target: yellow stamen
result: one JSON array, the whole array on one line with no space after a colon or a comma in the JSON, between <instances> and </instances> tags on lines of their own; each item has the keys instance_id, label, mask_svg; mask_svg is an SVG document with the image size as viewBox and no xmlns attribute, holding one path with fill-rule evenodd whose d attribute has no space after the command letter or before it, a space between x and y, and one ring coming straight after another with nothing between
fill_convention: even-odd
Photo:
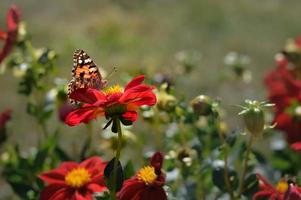
<instances>
[{"instance_id":1,"label":"yellow stamen","mask_svg":"<svg viewBox=\"0 0 301 200\"><path fill-rule=\"evenodd\" d=\"M276 190L281 193L285 193L288 189L288 187L289 187L287 182L285 181L279 181L276 186Z\"/></svg>"},{"instance_id":2,"label":"yellow stamen","mask_svg":"<svg viewBox=\"0 0 301 200\"><path fill-rule=\"evenodd\" d=\"M103 91L106 95L110 95L118 93L121 93L122 91L122 89L120 85L115 85L104 89Z\"/></svg>"},{"instance_id":3,"label":"yellow stamen","mask_svg":"<svg viewBox=\"0 0 301 200\"><path fill-rule=\"evenodd\" d=\"M147 166L141 169L140 170L137 175L139 180L143 182L147 185L148 185L154 182L157 177L156 173L155 172L155 168L150 166Z\"/></svg>"},{"instance_id":4,"label":"yellow stamen","mask_svg":"<svg viewBox=\"0 0 301 200\"><path fill-rule=\"evenodd\" d=\"M87 183L91 180L91 176L89 172L84 168L76 168L67 173L69 174L67 174L65 177L65 180L66 184L73 188L79 188Z\"/></svg>"}]
</instances>

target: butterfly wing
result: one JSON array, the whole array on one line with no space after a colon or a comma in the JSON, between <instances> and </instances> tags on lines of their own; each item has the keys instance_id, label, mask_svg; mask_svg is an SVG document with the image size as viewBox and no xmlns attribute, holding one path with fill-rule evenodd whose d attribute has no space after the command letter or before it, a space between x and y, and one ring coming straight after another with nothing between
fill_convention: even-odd
<instances>
[{"instance_id":1,"label":"butterfly wing","mask_svg":"<svg viewBox=\"0 0 301 200\"><path fill-rule=\"evenodd\" d=\"M101 89L105 87L106 86L106 82L102 77L97 66L85 51L79 49L74 52L73 59L73 61L72 78L68 85L68 95L71 102L74 103L74 99L70 98L70 94L74 91L80 88L90 88Z\"/></svg>"}]
</instances>

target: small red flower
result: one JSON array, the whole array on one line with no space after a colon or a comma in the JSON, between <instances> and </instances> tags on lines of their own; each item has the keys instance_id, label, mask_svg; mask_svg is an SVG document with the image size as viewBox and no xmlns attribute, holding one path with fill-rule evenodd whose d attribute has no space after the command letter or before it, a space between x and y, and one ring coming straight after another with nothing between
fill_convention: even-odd
<instances>
[{"instance_id":1,"label":"small red flower","mask_svg":"<svg viewBox=\"0 0 301 200\"><path fill-rule=\"evenodd\" d=\"M6 109L6 110L0 113L0 129L4 129L7 122L11 119L11 115L12 111L11 109Z\"/></svg>"},{"instance_id":2,"label":"small red flower","mask_svg":"<svg viewBox=\"0 0 301 200\"><path fill-rule=\"evenodd\" d=\"M42 190L40 196L40 200L93 200L93 193L97 192L101 192L107 189L106 188L104 183L103 174L106 163L103 163L99 157L92 157L80 163L70 162L63 162L58 168L53 170L49 172L44 173L39 176L40 179L49 184L47 187Z\"/></svg>"},{"instance_id":3,"label":"small red flower","mask_svg":"<svg viewBox=\"0 0 301 200\"><path fill-rule=\"evenodd\" d=\"M284 112L276 114L276 115L274 120L276 124L276 128L285 132L286 134L286 138L289 143L294 143L298 141L301 141L301 122L298 118L293 116L292 114Z\"/></svg>"},{"instance_id":4,"label":"small red flower","mask_svg":"<svg viewBox=\"0 0 301 200\"><path fill-rule=\"evenodd\" d=\"M283 131L289 143L294 143L301 140L301 81L297 77L297 69L289 66L289 62L285 56L281 54L276 57L277 68L266 75L265 82L268 89L268 97L269 101L275 104L274 111L275 111L274 122L276 124L276 128ZM301 38L296 39L296 44L300 44L297 42Z\"/></svg>"},{"instance_id":5,"label":"small red flower","mask_svg":"<svg viewBox=\"0 0 301 200\"><path fill-rule=\"evenodd\" d=\"M273 70L269 73L267 75L265 79L265 83L268 89L269 95L268 93L268 98L271 102L275 104L276 113L277 112L282 112L290 103L294 98L301 96L301 81L297 80L296 77L296 73L293 69L288 69L288 63L285 57L281 56L275 61L277 61L278 67L274 70Z\"/></svg>"},{"instance_id":6,"label":"small red flower","mask_svg":"<svg viewBox=\"0 0 301 200\"><path fill-rule=\"evenodd\" d=\"M119 118L124 124L124 122L128 123L136 121L138 116L137 111L139 107L144 105L151 106L156 103L156 97L152 90L154 89L154 87L142 84L144 80L144 76L140 75L128 83L123 92L119 85L113 86L101 91L95 89L89 88L82 88L75 91L70 95L73 100L84 103L81 107L69 113L65 121L69 126L74 126L80 123L87 123L92 120L99 116L104 116L108 119L114 119Z\"/></svg>"},{"instance_id":7,"label":"small red flower","mask_svg":"<svg viewBox=\"0 0 301 200\"><path fill-rule=\"evenodd\" d=\"M119 200L167 200L167 196L166 193L162 187L165 183L165 178L164 174L161 170L163 162L164 156L160 152L156 152L151 159L151 166L147 166L143 168L132 178L125 181L122 188L118 193L117 196Z\"/></svg>"},{"instance_id":8,"label":"small red flower","mask_svg":"<svg viewBox=\"0 0 301 200\"><path fill-rule=\"evenodd\" d=\"M6 130L6 126L7 122L11 119L11 115L12 111L9 109L6 110L0 113L0 144L4 142L5 142L5 141L7 137Z\"/></svg>"},{"instance_id":9,"label":"small red flower","mask_svg":"<svg viewBox=\"0 0 301 200\"><path fill-rule=\"evenodd\" d=\"M259 181L259 191L254 194L252 198L252 200L261 200L265 199L274 200L301 200L301 188L295 185L284 179L279 181L276 186L277 187L272 186L266 179L259 174L256 174L257 178ZM293 198L290 197L295 197Z\"/></svg>"},{"instance_id":10,"label":"small red flower","mask_svg":"<svg viewBox=\"0 0 301 200\"><path fill-rule=\"evenodd\" d=\"M2 49L0 51L0 63L8 56L11 51L13 47L16 42L18 33L18 24L20 21L21 16L20 13L19 9L15 6L11 6L11 7L8 12L7 17L7 26L6 30L0 30L0 40L2 40L4 41L4 45Z\"/></svg>"}]
</instances>

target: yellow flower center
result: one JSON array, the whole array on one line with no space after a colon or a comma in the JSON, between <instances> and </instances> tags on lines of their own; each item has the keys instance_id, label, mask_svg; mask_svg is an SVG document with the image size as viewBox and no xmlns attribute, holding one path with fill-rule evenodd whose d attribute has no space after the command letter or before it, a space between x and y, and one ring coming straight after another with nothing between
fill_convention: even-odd
<instances>
[{"instance_id":1,"label":"yellow flower center","mask_svg":"<svg viewBox=\"0 0 301 200\"><path fill-rule=\"evenodd\" d=\"M107 95L112 95L117 93L121 93L122 91L122 89L120 85L115 85L104 89L103 92Z\"/></svg>"},{"instance_id":2,"label":"yellow flower center","mask_svg":"<svg viewBox=\"0 0 301 200\"><path fill-rule=\"evenodd\" d=\"M66 184L73 188L79 188L87 183L91 180L91 176L89 172L84 168L76 168L67 173L69 174L67 174L65 177L65 180Z\"/></svg>"},{"instance_id":3,"label":"yellow flower center","mask_svg":"<svg viewBox=\"0 0 301 200\"><path fill-rule=\"evenodd\" d=\"M148 185L154 182L157 177L156 173L155 172L155 168L150 166L147 166L141 169L140 170L137 175L139 180L143 182L147 185Z\"/></svg>"},{"instance_id":4,"label":"yellow flower center","mask_svg":"<svg viewBox=\"0 0 301 200\"><path fill-rule=\"evenodd\" d=\"M281 193L285 193L288 189L288 187L289 187L287 182L285 181L279 181L276 186L276 190Z\"/></svg>"}]
</instances>

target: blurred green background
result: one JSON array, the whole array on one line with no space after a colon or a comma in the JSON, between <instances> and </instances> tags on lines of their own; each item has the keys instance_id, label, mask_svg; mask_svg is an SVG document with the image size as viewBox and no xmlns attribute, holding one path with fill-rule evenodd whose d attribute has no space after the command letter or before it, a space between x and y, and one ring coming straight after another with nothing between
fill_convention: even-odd
<instances>
[{"instance_id":1,"label":"blurred green background","mask_svg":"<svg viewBox=\"0 0 301 200\"><path fill-rule=\"evenodd\" d=\"M26 23L35 47L48 47L55 50L59 54L57 76L69 79L72 66L72 55L75 49L80 48L85 49L99 66L109 72L113 65L118 67L118 71L111 79L120 79L124 72L135 74L137 70L150 75L149 79L157 72L166 73L176 80L176 93L191 98L199 94L204 94L221 98L223 106L230 113L227 117L228 122L235 121L237 110L233 109L232 105L239 104L246 98L265 100L265 90L262 80L266 71L274 66L274 55L281 50L287 38L296 37L301 33L301 28L299 24L301 17L300 0L188 0L184 1L176 0L148 0L116 1L88 0L84 1L76 0L0 0L0 27L5 27L5 18L7 10L11 4L16 4L22 12L22 18ZM13 123L18 125L11 128L12 142L19 142L26 149L36 143L36 134L27 134L36 131L34 120L25 114L25 98L17 94L17 83L14 77L8 72L0 76L0 87L1 91L0 110L11 107L14 111ZM224 64L224 56L231 51L235 51L248 55L251 62L248 66L254 76L252 82L246 83L226 75L232 70ZM176 56L180 51L195 52L199 60L197 67L189 74L177 73L175 69L177 65ZM79 136L83 127L70 129L62 126L62 130L66 132L65 138ZM8 188L0 186L0 194ZM232 123L234 127L238 124Z\"/></svg>"}]
</instances>

